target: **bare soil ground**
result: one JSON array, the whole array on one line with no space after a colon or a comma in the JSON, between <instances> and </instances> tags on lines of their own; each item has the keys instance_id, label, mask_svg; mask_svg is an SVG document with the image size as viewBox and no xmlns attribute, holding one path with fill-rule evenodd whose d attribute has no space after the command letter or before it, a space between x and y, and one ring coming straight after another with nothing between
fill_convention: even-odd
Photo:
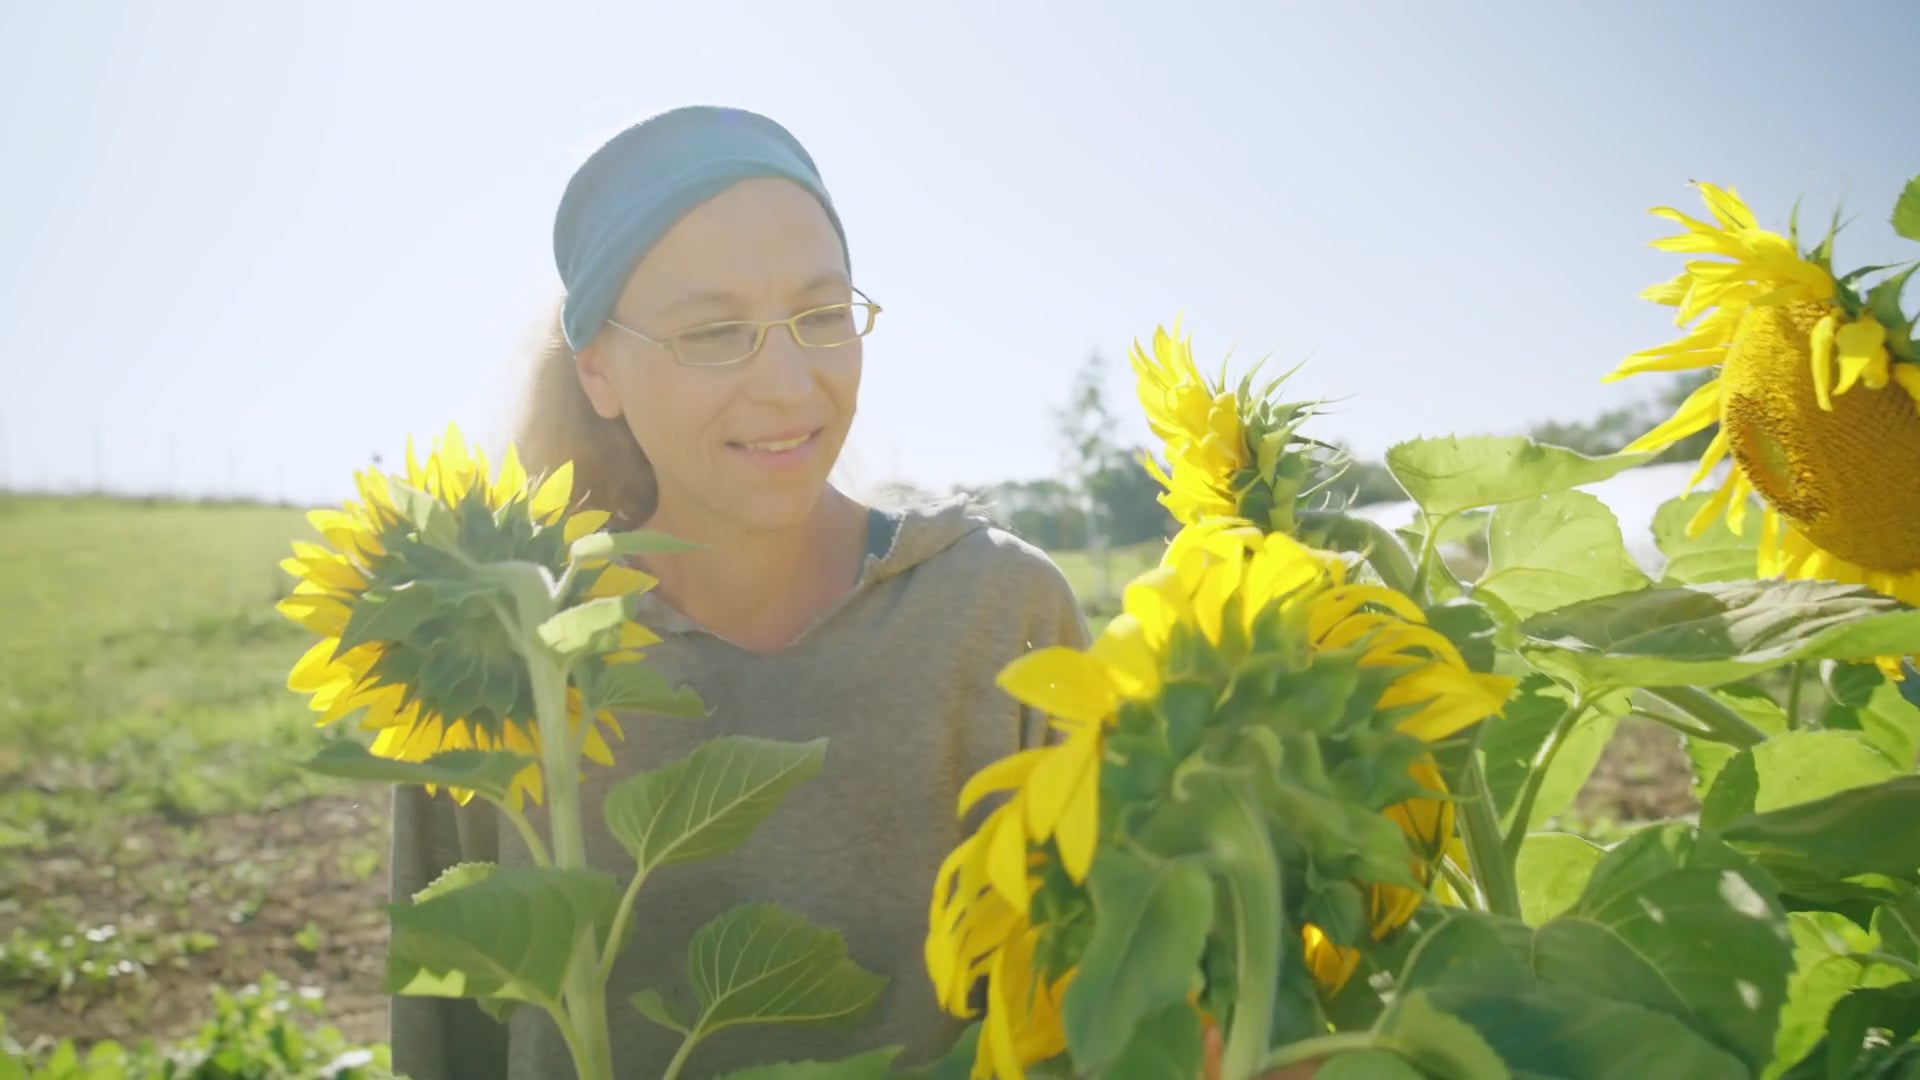
<instances>
[{"instance_id":1,"label":"bare soil ground","mask_svg":"<svg viewBox=\"0 0 1920 1080\"><path fill-rule=\"evenodd\" d=\"M156 814L127 824L113 851L67 847L17 861L0 874L0 911L37 909L42 924L65 924L81 934L108 928L126 947L95 949L108 962L129 965L100 979L78 974L65 990L56 977L13 986L8 1030L24 1044L35 1037L130 1040L190 1036L209 1010L208 986L242 986L270 970L292 984L324 991L329 1020L355 1041L383 1041L387 1035L383 978L387 806L384 794L377 802L325 795L276 812L232 814L192 823L173 823ZM1618 826L1692 813L1697 808L1676 738L1663 727L1624 724L1576 805L1577 820L1600 834Z\"/></svg>"},{"instance_id":2,"label":"bare soil ground","mask_svg":"<svg viewBox=\"0 0 1920 1080\"><path fill-rule=\"evenodd\" d=\"M323 991L330 1022L355 1041L384 1041L385 863L386 795L377 802L327 795L272 812L228 814L191 823L172 822L157 814L129 822L113 839L55 848L12 861L0 874L0 920L13 925L17 945L0 985L10 1036L29 1047L38 1040L166 1041L191 1035L211 1010L210 987L243 987L269 971L293 986Z\"/></svg>"}]
</instances>

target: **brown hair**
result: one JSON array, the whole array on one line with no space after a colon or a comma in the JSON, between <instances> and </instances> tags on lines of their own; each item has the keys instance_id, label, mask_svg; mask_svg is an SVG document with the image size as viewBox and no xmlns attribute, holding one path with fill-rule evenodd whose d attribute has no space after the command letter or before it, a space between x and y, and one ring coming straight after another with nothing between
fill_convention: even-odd
<instances>
[{"instance_id":1,"label":"brown hair","mask_svg":"<svg viewBox=\"0 0 1920 1080\"><path fill-rule=\"evenodd\" d=\"M576 502L586 508L609 512L618 526L630 529L642 527L655 511L656 497L655 472L623 418L606 419L595 411L579 381L574 353L565 338L558 306L536 353L516 440L519 453L530 475L549 474L571 460L574 470L573 490Z\"/></svg>"}]
</instances>

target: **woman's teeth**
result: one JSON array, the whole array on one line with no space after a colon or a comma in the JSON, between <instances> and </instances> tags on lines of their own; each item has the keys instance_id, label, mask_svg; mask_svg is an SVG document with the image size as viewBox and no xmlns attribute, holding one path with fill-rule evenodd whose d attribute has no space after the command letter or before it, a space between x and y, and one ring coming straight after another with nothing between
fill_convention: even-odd
<instances>
[{"instance_id":1,"label":"woman's teeth","mask_svg":"<svg viewBox=\"0 0 1920 1080\"><path fill-rule=\"evenodd\" d=\"M779 452L794 449L806 443L811 436L807 435L787 440L772 442L749 442L741 444L751 450L767 452Z\"/></svg>"}]
</instances>

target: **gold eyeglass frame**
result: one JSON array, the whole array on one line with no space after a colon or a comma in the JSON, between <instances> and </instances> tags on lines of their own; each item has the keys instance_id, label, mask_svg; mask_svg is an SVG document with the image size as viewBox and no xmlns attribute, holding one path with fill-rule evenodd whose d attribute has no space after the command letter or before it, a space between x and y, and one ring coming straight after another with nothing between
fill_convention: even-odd
<instances>
[{"instance_id":1,"label":"gold eyeglass frame","mask_svg":"<svg viewBox=\"0 0 1920 1080\"><path fill-rule=\"evenodd\" d=\"M840 348L871 333L884 308L856 287L851 290L860 300L811 308L783 319L762 322L753 320L724 320L696 325L677 332L664 340L659 340L610 318L604 319L605 323L651 345L668 349L677 363L683 366L709 368L727 367L746 362L757 354L764 345L767 333L775 326L786 326L794 343L802 348L819 349ZM752 347L738 358L718 363L695 363L687 360L679 345L679 339L687 334L734 326L753 326L756 334ZM843 308L851 309L860 307L868 309L865 326L850 339L831 345L811 345L801 340L797 325L799 320L820 312Z\"/></svg>"}]
</instances>

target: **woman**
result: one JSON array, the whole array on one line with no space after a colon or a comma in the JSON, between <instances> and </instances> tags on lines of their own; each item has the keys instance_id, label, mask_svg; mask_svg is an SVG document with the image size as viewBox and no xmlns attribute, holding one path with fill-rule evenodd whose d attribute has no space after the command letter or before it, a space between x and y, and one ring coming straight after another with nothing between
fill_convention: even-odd
<instances>
[{"instance_id":1,"label":"woman","mask_svg":"<svg viewBox=\"0 0 1920 1080\"><path fill-rule=\"evenodd\" d=\"M921 961L929 893L940 861L963 836L952 811L962 785L980 767L1042 737L1045 726L994 685L998 670L1029 648L1085 644L1088 630L1064 576L1044 555L953 503L889 514L865 507L827 481L856 413L865 338L879 311L855 286L841 223L811 158L790 134L765 116L699 106L667 112L626 130L590 156L569 183L557 214L553 247L566 294L558 332L539 360L519 444L531 470L573 461L586 505L700 545L700 552L645 560L660 583L636 616L666 640L648 653L667 678L693 686L712 712L704 723L632 715L612 769L588 767L581 797L590 808L620 779L680 757L711 736L736 732L786 740L830 739L823 773L796 791L742 850L715 861L667 868L648 881L635 910L635 932L608 985L617 1074L658 1077L680 1041L623 1006L643 988L685 1003L685 944L698 926L742 901L773 901L845 934L853 959L892 980L868 1019L850 1030L770 1027L723 1031L695 1051L684 1076L709 1076L757 1062L840 1057L888 1044L906 1047L900 1065L929 1061L951 1045L960 1024L940 1014ZM417 1080L566 1077L572 1070L556 1029L539 1010L518 1009L503 1027L468 1002L396 997L391 1020L395 1068ZM393 892L401 900L462 859L525 863L526 851L484 811L405 790L396 804ZM621 876L632 864L595 813L587 813L589 857Z\"/></svg>"}]
</instances>

